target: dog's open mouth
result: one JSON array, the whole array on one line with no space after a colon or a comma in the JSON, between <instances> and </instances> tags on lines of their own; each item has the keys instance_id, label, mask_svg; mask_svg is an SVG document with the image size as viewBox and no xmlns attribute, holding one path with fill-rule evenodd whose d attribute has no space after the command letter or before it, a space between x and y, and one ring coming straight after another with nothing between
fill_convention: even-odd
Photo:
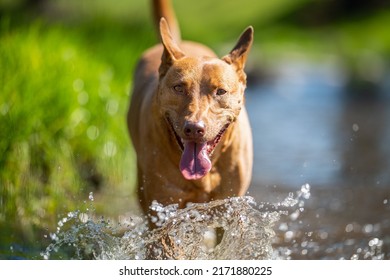
<instances>
[{"instance_id":1,"label":"dog's open mouth","mask_svg":"<svg viewBox=\"0 0 390 280\"><path fill-rule=\"evenodd\" d=\"M223 127L213 140L205 142L197 142L189 140L182 139L176 132L171 121L167 118L170 129L176 140L178 145L181 149L182 153L180 164L180 170L185 179L190 180L195 180L200 179L206 175L210 171L212 166L210 158L216 146L217 146L229 125L228 123Z\"/></svg>"}]
</instances>

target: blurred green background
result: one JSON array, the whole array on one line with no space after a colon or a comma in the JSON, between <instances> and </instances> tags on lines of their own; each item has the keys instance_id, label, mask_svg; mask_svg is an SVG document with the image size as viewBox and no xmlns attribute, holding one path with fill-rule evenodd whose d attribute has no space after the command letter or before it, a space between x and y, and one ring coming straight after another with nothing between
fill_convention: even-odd
<instances>
[{"instance_id":1,"label":"blurred green background","mask_svg":"<svg viewBox=\"0 0 390 280\"><path fill-rule=\"evenodd\" d=\"M135 170L134 155L127 131L125 117L128 105L134 66L142 51L156 43L157 37L151 21L149 1L121 0L0 0L0 258L25 257L30 258L39 257L31 251L43 249L50 241L43 236L55 230L58 220L68 212L75 210L86 204L90 191L94 194L96 213L117 219L118 215L138 210L134 197ZM175 11L180 23L183 38L208 44L221 56L229 51L244 28L251 24L255 29L255 40L248 66L251 81L260 82L271 73L274 65L290 55L298 54L303 58L319 64L334 56L347 74L350 85L375 86L383 77L390 55L390 17L389 2L384 0L363 1L341 0L298 0L184 1L174 0Z\"/></svg>"}]
</instances>

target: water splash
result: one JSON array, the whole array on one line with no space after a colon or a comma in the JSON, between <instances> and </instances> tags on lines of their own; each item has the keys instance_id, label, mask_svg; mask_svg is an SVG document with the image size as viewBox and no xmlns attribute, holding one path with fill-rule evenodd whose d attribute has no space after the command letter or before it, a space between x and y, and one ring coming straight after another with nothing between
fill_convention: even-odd
<instances>
[{"instance_id":1,"label":"water splash","mask_svg":"<svg viewBox=\"0 0 390 280\"><path fill-rule=\"evenodd\" d=\"M163 226L154 231L147 239L147 254L155 259L270 259L272 252L272 248L271 244L274 233L272 228L274 224L279 218L279 213L267 211L263 212L257 209L256 204L252 197L236 197L228 199L213 201L213 202L201 204L191 204L185 209L175 210L168 213L168 218L163 217L164 222ZM211 249L206 245L205 238L210 229L222 228L224 232L221 242L214 248ZM165 213L167 209L163 207L162 209Z\"/></svg>"},{"instance_id":2,"label":"water splash","mask_svg":"<svg viewBox=\"0 0 390 280\"><path fill-rule=\"evenodd\" d=\"M96 218L93 203L93 193L89 195L89 206L86 211L78 211L70 212L58 222L57 232L50 234L52 242L41 255L44 259L55 258L88 259L228 259L288 259L299 251L300 256L304 258L311 251L321 250L326 254L326 248L321 248L313 238L316 233L319 239L327 239L329 234L325 231L320 233L307 232L297 229L302 222L301 215L305 210L305 201L310 198L310 186L306 183L295 195L291 192L283 201L273 204L264 202L257 204L252 197L236 197L199 204L190 204L186 209L178 209L176 205L163 206L155 201L151 207L157 214L151 219L158 227L152 231L148 230L147 222L139 216L131 216L127 218L125 223L113 223L103 217ZM357 250L350 258L359 258L380 257L381 253L382 243L380 239L372 239L366 249ZM220 243L215 245L215 229L223 229L224 233ZM283 222L286 217L289 222Z\"/></svg>"}]
</instances>

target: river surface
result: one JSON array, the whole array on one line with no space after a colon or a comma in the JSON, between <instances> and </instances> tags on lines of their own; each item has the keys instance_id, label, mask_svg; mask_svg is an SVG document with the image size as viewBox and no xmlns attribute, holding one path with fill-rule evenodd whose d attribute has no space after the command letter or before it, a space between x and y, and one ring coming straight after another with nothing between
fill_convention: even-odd
<instances>
[{"instance_id":1,"label":"river surface","mask_svg":"<svg viewBox=\"0 0 390 280\"><path fill-rule=\"evenodd\" d=\"M255 148L253 186L250 193L258 201L279 201L290 191L294 191L300 185L307 184L311 185L311 196L305 205L304 211L286 217L276 226L277 238L274 246L280 249L284 246L287 253L294 259L390 258L390 87L384 83L379 86L354 87L346 86L346 80L342 73L333 68L317 67L301 64L291 64L281 69L277 78L270 82L247 89L247 105L253 130Z\"/></svg>"}]
</instances>

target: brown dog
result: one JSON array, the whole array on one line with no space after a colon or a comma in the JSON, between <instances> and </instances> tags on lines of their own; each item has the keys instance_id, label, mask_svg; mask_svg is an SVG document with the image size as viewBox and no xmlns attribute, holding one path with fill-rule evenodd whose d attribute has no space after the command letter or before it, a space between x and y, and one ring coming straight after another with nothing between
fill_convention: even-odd
<instances>
[{"instance_id":1,"label":"brown dog","mask_svg":"<svg viewBox=\"0 0 390 280\"><path fill-rule=\"evenodd\" d=\"M193 42L181 42L178 26L168 1L154 1L155 16L158 20L162 43L146 51L140 60L134 75L134 85L128 117L128 127L137 156L139 201L145 213L150 213L149 207L154 200L165 205L176 203L182 208L189 202L207 202L212 200L245 195L251 179L253 150L251 130L244 104L244 92L246 85L245 62L253 40L253 27L246 29L231 52L220 59L207 47Z\"/></svg>"}]
</instances>

